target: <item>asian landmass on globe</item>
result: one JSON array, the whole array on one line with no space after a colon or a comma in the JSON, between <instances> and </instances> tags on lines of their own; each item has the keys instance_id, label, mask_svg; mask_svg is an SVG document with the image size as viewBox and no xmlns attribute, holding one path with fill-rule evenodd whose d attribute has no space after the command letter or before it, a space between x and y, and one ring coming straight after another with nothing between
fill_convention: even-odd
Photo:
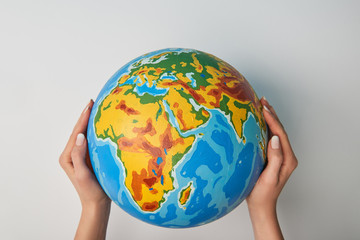
<instances>
[{"instance_id":1,"label":"asian landmass on globe","mask_svg":"<svg viewBox=\"0 0 360 240\"><path fill-rule=\"evenodd\" d=\"M262 106L254 91L247 81L235 68L213 55L193 49L170 48L160 50L143 55L131 61L112 76L101 91L93 106L89 121L87 134L91 161L96 175L104 191L117 205L136 218L155 225L166 227L192 227L211 222L227 214L242 202L251 191L264 166L266 153L267 137L267 129L262 113Z\"/></svg>"}]
</instances>

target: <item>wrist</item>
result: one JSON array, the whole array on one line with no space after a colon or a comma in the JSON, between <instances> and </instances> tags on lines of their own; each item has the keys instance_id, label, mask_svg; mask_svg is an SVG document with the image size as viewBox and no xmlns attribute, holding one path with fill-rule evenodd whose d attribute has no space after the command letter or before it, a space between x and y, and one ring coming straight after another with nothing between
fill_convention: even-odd
<instances>
[{"instance_id":1,"label":"wrist","mask_svg":"<svg viewBox=\"0 0 360 240\"><path fill-rule=\"evenodd\" d=\"M273 221L271 220L277 219L276 206L266 206L258 208L256 208L248 206L248 209L251 220L254 222Z\"/></svg>"},{"instance_id":2,"label":"wrist","mask_svg":"<svg viewBox=\"0 0 360 240\"><path fill-rule=\"evenodd\" d=\"M85 214L89 216L100 217L108 217L110 213L111 203L111 201L100 201L98 202L90 202L82 203L82 214Z\"/></svg>"},{"instance_id":3,"label":"wrist","mask_svg":"<svg viewBox=\"0 0 360 240\"><path fill-rule=\"evenodd\" d=\"M276 207L276 203L272 204L263 205L259 207L256 207L249 205L248 206L249 213L255 237L256 240L267 239L283 239L280 227L277 216Z\"/></svg>"},{"instance_id":4,"label":"wrist","mask_svg":"<svg viewBox=\"0 0 360 240\"><path fill-rule=\"evenodd\" d=\"M80 220L78 228L75 237L76 240L83 240L81 239L92 240L105 239L107 226L109 218L111 205L111 201L102 202L82 203L82 211Z\"/></svg>"},{"instance_id":5,"label":"wrist","mask_svg":"<svg viewBox=\"0 0 360 240\"><path fill-rule=\"evenodd\" d=\"M111 201L110 198L106 197L107 198L102 198L94 200L88 200L80 199L81 203L83 209L92 209L107 208L111 205Z\"/></svg>"},{"instance_id":6,"label":"wrist","mask_svg":"<svg viewBox=\"0 0 360 240\"><path fill-rule=\"evenodd\" d=\"M276 201L269 201L265 203L256 203L248 201L247 202L248 210L251 217L276 217Z\"/></svg>"}]
</instances>

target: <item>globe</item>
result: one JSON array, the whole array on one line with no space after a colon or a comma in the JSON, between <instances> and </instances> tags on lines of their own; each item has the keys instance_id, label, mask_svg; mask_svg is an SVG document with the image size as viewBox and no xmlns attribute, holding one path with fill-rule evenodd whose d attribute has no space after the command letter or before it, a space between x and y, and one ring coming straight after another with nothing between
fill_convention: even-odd
<instances>
[{"instance_id":1,"label":"globe","mask_svg":"<svg viewBox=\"0 0 360 240\"><path fill-rule=\"evenodd\" d=\"M199 226L211 222L224 216L240 204L250 193L264 167L267 142L267 129L262 113L262 105L249 83L237 70L224 61L210 54L193 49L171 48L148 53L129 62L111 77L100 92L93 106L88 124L87 135L90 159L96 176L105 193L119 206L129 214L141 220L154 225L173 228L183 228Z\"/></svg>"}]
</instances>

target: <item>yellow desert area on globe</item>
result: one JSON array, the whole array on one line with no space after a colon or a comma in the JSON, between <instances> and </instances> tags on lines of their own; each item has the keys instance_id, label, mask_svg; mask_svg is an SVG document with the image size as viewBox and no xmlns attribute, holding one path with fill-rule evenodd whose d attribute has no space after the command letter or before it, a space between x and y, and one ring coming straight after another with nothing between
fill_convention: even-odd
<instances>
[{"instance_id":1,"label":"yellow desert area on globe","mask_svg":"<svg viewBox=\"0 0 360 240\"><path fill-rule=\"evenodd\" d=\"M261 105L255 93L244 77L228 64L212 55L192 49L163 49L139 57L130 62L118 71L106 84L96 100L89 120L88 133L90 156L99 182L111 199L131 215L152 224L168 227L193 227L218 219L234 209L251 191L264 165L266 138L266 127L261 111Z\"/></svg>"}]
</instances>

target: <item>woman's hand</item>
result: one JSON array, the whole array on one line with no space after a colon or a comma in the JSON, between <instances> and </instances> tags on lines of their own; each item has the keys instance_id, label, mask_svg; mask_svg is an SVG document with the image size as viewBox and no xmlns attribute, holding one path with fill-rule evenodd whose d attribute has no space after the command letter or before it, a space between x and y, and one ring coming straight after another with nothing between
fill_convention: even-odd
<instances>
[{"instance_id":1,"label":"woman's hand","mask_svg":"<svg viewBox=\"0 0 360 240\"><path fill-rule=\"evenodd\" d=\"M269 127L271 137L267 149L267 158L268 162L266 167L260 176L251 194L246 198L250 215L254 230L255 239L283 239L276 215L276 205L278 197L288 179L297 166L298 162L292 149L287 135L274 109L264 97L260 101L264 107L263 112L264 117Z\"/></svg>"},{"instance_id":2,"label":"woman's hand","mask_svg":"<svg viewBox=\"0 0 360 240\"><path fill-rule=\"evenodd\" d=\"M105 239L107 223L109 217L111 201L101 188L93 172L89 159L86 136L87 126L92 106L93 106L93 101L91 100L84 110L75 126L68 142L59 160L60 164L68 176L75 188L79 196L82 206L82 214L75 238L78 239Z\"/></svg>"}]
</instances>

